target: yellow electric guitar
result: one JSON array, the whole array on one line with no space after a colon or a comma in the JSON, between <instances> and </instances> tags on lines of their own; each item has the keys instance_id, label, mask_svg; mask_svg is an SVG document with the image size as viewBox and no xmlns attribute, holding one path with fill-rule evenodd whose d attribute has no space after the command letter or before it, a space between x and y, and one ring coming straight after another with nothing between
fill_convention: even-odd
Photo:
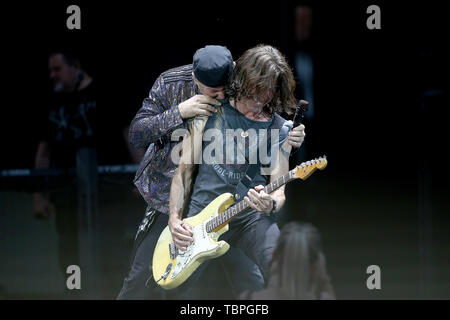
<instances>
[{"instance_id":1,"label":"yellow electric guitar","mask_svg":"<svg viewBox=\"0 0 450 320\"><path fill-rule=\"evenodd\" d=\"M249 205L243 200L233 205L234 201L234 196L230 193L224 193L214 200L198 214L192 217L183 219L192 226L194 242L184 251L178 250L173 243L171 232L167 226L161 234L156 245L153 257L152 270L155 281L162 287L166 289L170 289L175 288L183 283L204 261L218 257L226 253L229 248L229 244L224 241L218 241L219 236L229 230L228 222L235 216L248 209ZM280 177L266 186L263 190L269 194L283 185L295 179L300 179L305 180L317 169L323 170L327 165L326 156L320 158L305 162L297 166L286 174Z\"/></svg>"}]
</instances>

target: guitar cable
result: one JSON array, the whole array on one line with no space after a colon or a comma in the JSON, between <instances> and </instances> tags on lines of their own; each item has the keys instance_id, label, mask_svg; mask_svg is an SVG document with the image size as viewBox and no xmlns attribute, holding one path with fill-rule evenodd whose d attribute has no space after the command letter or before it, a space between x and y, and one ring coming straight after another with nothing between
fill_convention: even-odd
<instances>
[{"instance_id":1,"label":"guitar cable","mask_svg":"<svg viewBox=\"0 0 450 320\"><path fill-rule=\"evenodd\" d=\"M164 273L159 280L156 281L157 284L159 281L163 279L165 280L168 276L172 268L172 263L170 263L166 268L166 269ZM147 280L146 285L147 287L147 282L149 281L152 276L149 276L151 277Z\"/></svg>"}]
</instances>

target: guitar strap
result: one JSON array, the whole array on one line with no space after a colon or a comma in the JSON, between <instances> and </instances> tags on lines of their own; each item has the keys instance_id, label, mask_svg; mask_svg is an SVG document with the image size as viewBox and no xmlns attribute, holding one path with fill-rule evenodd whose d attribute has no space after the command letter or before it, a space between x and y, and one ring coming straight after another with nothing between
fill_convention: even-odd
<instances>
[{"instance_id":1,"label":"guitar strap","mask_svg":"<svg viewBox=\"0 0 450 320\"><path fill-rule=\"evenodd\" d=\"M260 171L261 165L261 161L257 161L256 163L250 163L247 168L246 172L237 185L235 191L235 200L239 200L243 198L247 194L248 190L255 187L254 179ZM288 132L289 127L284 125L286 120L280 116L276 112L274 115L274 119L268 129L268 134L264 135L267 140L267 155L270 155L271 143L271 138L270 129L276 129L280 130L280 135ZM245 158L247 164L249 162L247 158Z\"/></svg>"}]
</instances>

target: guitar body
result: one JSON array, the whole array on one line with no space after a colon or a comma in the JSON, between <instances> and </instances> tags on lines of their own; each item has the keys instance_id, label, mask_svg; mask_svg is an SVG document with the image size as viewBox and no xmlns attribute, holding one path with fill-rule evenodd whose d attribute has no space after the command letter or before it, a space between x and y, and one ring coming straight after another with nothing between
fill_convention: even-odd
<instances>
[{"instance_id":1,"label":"guitar body","mask_svg":"<svg viewBox=\"0 0 450 320\"><path fill-rule=\"evenodd\" d=\"M219 229L209 233L206 230L206 223L220 213L224 211L234 203L233 195L229 193L224 193L214 200L198 214L192 217L183 220L192 226L194 242L186 251L179 251L175 258L171 252L170 245L174 243L168 226L164 229L159 238L154 251L152 267L153 277L156 282L162 287L166 289L172 289L182 284L204 261L218 257L226 253L229 248L229 244L224 241L218 241L219 236L227 231L229 227L227 223Z\"/></svg>"}]
</instances>

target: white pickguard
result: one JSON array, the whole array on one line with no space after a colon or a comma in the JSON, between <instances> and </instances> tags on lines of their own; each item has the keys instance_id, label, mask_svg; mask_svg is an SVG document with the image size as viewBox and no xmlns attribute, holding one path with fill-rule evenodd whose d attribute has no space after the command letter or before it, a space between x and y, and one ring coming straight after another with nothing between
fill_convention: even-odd
<instances>
[{"instance_id":1,"label":"white pickguard","mask_svg":"<svg viewBox=\"0 0 450 320\"><path fill-rule=\"evenodd\" d=\"M176 277L185 267L197 257L201 254L215 249L223 245L220 242L218 243L212 240L214 233L207 233L205 229L206 222L193 227L193 236L194 240L192 244L188 247L186 251L180 251L176 259L176 264L172 272L171 277L172 279Z\"/></svg>"}]
</instances>

